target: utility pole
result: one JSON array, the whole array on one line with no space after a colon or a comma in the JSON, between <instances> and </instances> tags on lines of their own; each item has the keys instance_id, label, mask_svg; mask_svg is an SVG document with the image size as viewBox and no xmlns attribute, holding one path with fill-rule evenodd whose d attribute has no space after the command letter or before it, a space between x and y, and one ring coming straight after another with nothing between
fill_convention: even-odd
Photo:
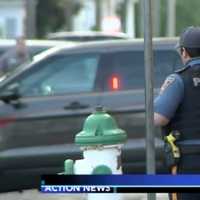
<instances>
[{"instance_id":1,"label":"utility pole","mask_svg":"<svg viewBox=\"0 0 200 200\"><path fill-rule=\"evenodd\" d=\"M175 29L176 23L176 0L167 0L167 36L171 37L176 35L176 27Z\"/></svg>"},{"instance_id":2,"label":"utility pole","mask_svg":"<svg viewBox=\"0 0 200 200\"><path fill-rule=\"evenodd\" d=\"M126 13L125 22L125 28L126 32L130 37L134 37L135 39L135 4L137 0L125 0L125 15Z\"/></svg>"},{"instance_id":3,"label":"utility pole","mask_svg":"<svg viewBox=\"0 0 200 200\"><path fill-rule=\"evenodd\" d=\"M141 0L139 1L140 13L140 37L144 37L144 1L146 0Z\"/></svg>"},{"instance_id":4,"label":"utility pole","mask_svg":"<svg viewBox=\"0 0 200 200\"><path fill-rule=\"evenodd\" d=\"M116 4L116 0L100 0L101 2L102 13L102 17L111 16L115 15L115 10L116 6L115 8Z\"/></svg>"},{"instance_id":5,"label":"utility pole","mask_svg":"<svg viewBox=\"0 0 200 200\"><path fill-rule=\"evenodd\" d=\"M73 29L73 24L72 17L73 13L74 3L73 1L65 0L65 2L64 6L65 10L64 14L65 16L65 20L66 30L68 31L72 31Z\"/></svg>"},{"instance_id":6,"label":"utility pole","mask_svg":"<svg viewBox=\"0 0 200 200\"><path fill-rule=\"evenodd\" d=\"M153 22L154 20L153 29L153 36L155 37L159 37L160 35L160 6L161 8L160 0L153 0L153 14L152 12L153 16Z\"/></svg>"},{"instance_id":7,"label":"utility pole","mask_svg":"<svg viewBox=\"0 0 200 200\"><path fill-rule=\"evenodd\" d=\"M26 14L25 21L25 32L26 38L34 38L36 35L36 12L37 0L26 0L24 1Z\"/></svg>"},{"instance_id":8,"label":"utility pole","mask_svg":"<svg viewBox=\"0 0 200 200\"><path fill-rule=\"evenodd\" d=\"M109 5L108 9L109 13L110 16L114 16L116 13L115 14L116 4L116 0L108 0L110 1L107 0L109 4L107 5Z\"/></svg>"},{"instance_id":9,"label":"utility pole","mask_svg":"<svg viewBox=\"0 0 200 200\"><path fill-rule=\"evenodd\" d=\"M144 49L145 71L145 94L146 122L146 170L148 175L155 174L155 144L154 127L153 114L154 116L153 105L153 97L154 87L153 82L154 78L153 76L154 72L153 67L153 60L152 29L152 0L144 0L144 31ZM155 193L149 193L147 194L148 200L155 200L156 198Z\"/></svg>"},{"instance_id":10,"label":"utility pole","mask_svg":"<svg viewBox=\"0 0 200 200\"><path fill-rule=\"evenodd\" d=\"M101 8L102 4L102 0L95 0L96 14L96 28L99 32L101 30L101 26L102 16L102 6Z\"/></svg>"}]
</instances>

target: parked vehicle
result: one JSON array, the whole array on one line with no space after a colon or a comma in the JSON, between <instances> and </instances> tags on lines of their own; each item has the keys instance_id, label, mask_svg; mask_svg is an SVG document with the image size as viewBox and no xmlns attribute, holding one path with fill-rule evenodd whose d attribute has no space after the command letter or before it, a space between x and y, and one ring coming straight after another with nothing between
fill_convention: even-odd
<instances>
[{"instance_id":1,"label":"parked vehicle","mask_svg":"<svg viewBox=\"0 0 200 200\"><path fill-rule=\"evenodd\" d=\"M54 40L61 40L81 42L95 41L110 40L126 39L130 39L129 38L125 33L112 33L89 31L79 31L75 32L60 32L52 33L48 34L47 39Z\"/></svg>"},{"instance_id":2,"label":"parked vehicle","mask_svg":"<svg viewBox=\"0 0 200 200\"><path fill-rule=\"evenodd\" d=\"M66 45L70 45L72 43L70 42L59 41L47 40L26 40L26 44L28 48L30 56L32 57L37 54L41 53L42 51L46 50L55 46L66 44ZM11 48L13 48L15 45L16 41L11 39L0 39L0 56L5 52Z\"/></svg>"},{"instance_id":3,"label":"parked vehicle","mask_svg":"<svg viewBox=\"0 0 200 200\"><path fill-rule=\"evenodd\" d=\"M0 129L0 190L4 191L35 187L39 178L39 174L56 173L63 171L63 163L66 158L76 159L80 158L80 150L74 143L74 137L82 128L84 120L90 113L94 111L95 107L101 105L117 120L119 127L127 131L128 135L128 140L123 149L122 158L124 173L145 173L145 129L144 64L144 49L143 40L125 40L123 41L112 41L78 44L71 47L67 47L57 48L49 53L45 53L28 65L20 67L7 78L0 83ZM177 39L156 39L154 43L155 79L155 95L166 76L174 71L181 63L179 56L174 49ZM162 144L158 129L156 132L156 148L157 152L156 161L157 171L162 172L165 170L163 166L162 155Z\"/></svg>"},{"instance_id":4,"label":"parked vehicle","mask_svg":"<svg viewBox=\"0 0 200 200\"><path fill-rule=\"evenodd\" d=\"M71 46L75 43L73 42L62 41L44 40L26 40L26 45L29 52L28 53L29 57L30 55L30 62L33 58L33 57L48 49L55 47L62 46ZM0 58L2 54L6 52L15 47L16 40L0 40ZM3 73L0 73L0 82L4 79L8 77L12 70L16 68L14 67L15 68L10 67L12 68L7 68L7 71ZM12 54L10 54L10 57L12 57ZM24 64L27 65L27 63Z\"/></svg>"}]
</instances>

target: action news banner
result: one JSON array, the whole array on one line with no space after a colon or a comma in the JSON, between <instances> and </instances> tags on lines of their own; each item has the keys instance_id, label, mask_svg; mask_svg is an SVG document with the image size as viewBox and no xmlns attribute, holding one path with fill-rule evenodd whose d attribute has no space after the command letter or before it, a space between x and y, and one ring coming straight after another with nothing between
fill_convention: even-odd
<instances>
[{"instance_id":1,"label":"action news banner","mask_svg":"<svg viewBox=\"0 0 200 200\"><path fill-rule=\"evenodd\" d=\"M139 175L42 175L41 180L40 191L43 193L149 193L154 192L152 193L185 192L199 192L200 188L200 175Z\"/></svg>"}]
</instances>

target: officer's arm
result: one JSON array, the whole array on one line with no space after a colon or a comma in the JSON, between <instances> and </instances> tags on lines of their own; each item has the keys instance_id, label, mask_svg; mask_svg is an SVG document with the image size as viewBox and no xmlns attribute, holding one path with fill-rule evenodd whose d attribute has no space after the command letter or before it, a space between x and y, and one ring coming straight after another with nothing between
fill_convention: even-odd
<instances>
[{"instance_id":1,"label":"officer's arm","mask_svg":"<svg viewBox=\"0 0 200 200\"><path fill-rule=\"evenodd\" d=\"M164 126L168 124L171 119L174 115L183 98L184 94L184 86L183 82L181 78L178 74L173 74L168 77L167 78L161 88L160 93L154 102L154 124L157 126Z\"/></svg>"}]
</instances>

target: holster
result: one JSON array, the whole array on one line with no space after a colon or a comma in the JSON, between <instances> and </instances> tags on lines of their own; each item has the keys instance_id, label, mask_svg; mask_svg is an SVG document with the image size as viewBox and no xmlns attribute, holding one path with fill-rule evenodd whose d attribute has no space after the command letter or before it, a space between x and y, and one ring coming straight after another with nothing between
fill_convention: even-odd
<instances>
[{"instance_id":1,"label":"holster","mask_svg":"<svg viewBox=\"0 0 200 200\"><path fill-rule=\"evenodd\" d=\"M164 154L165 162L168 168L170 169L174 166L177 166L179 162L180 158L181 154L180 156L180 150L176 143L176 142L179 138L178 134L177 136L177 131L176 133L172 132L169 135L165 136L164 141Z\"/></svg>"}]
</instances>

